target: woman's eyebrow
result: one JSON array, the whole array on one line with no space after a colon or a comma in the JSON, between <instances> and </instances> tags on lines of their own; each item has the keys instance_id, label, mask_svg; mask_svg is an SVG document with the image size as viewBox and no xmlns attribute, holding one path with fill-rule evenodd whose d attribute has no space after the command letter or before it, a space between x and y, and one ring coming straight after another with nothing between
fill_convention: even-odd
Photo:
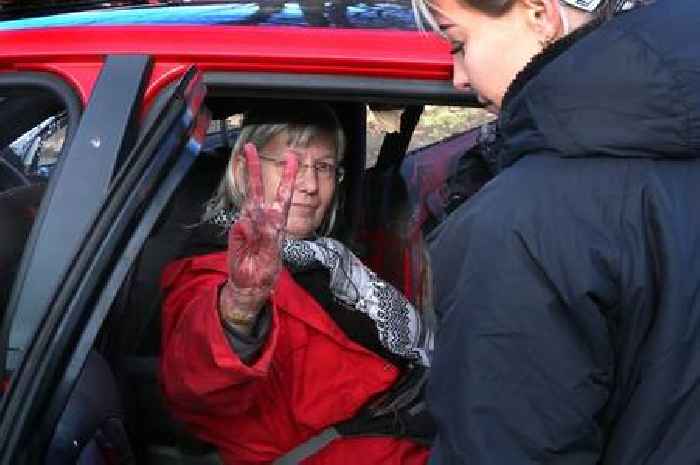
<instances>
[{"instance_id":1,"label":"woman's eyebrow","mask_svg":"<svg viewBox=\"0 0 700 465\"><path fill-rule=\"evenodd\" d=\"M439 31L445 32L451 28L452 28L456 25L452 23L442 23L438 24Z\"/></svg>"},{"instance_id":2,"label":"woman's eyebrow","mask_svg":"<svg viewBox=\"0 0 700 465\"><path fill-rule=\"evenodd\" d=\"M329 152L316 156L313 157L314 159L319 160L332 159L336 160L336 155L334 152L330 151ZM290 151L299 157L304 156L303 152L296 151L292 149L288 149Z\"/></svg>"}]
</instances>

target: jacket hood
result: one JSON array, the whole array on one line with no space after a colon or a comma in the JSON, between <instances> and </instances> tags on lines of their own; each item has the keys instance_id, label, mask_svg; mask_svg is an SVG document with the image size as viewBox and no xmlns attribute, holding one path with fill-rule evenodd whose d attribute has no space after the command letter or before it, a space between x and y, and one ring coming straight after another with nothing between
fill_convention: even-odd
<instances>
[{"instance_id":1,"label":"jacket hood","mask_svg":"<svg viewBox=\"0 0 700 465\"><path fill-rule=\"evenodd\" d=\"M509 166L522 156L534 153L565 157L693 158L700 157L700 46L700 22L700 2L696 0L659 0L654 4L622 14L602 24L594 23L562 39L533 60L517 77L506 94L499 119L500 135L496 150L501 167Z\"/></svg>"}]
</instances>

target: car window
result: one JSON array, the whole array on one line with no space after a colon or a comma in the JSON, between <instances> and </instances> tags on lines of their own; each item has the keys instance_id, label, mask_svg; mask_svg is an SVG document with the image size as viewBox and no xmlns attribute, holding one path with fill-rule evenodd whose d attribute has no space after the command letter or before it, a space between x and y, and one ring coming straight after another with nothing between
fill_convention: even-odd
<instances>
[{"instance_id":1,"label":"car window","mask_svg":"<svg viewBox=\"0 0 700 465\"><path fill-rule=\"evenodd\" d=\"M17 166L23 176L26 176L29 180L38 182L47 180L57 163L66 137L67 121L67 112L60 112L43 120L9 144L5 153L9 161Z\"/></svg>"},{"instance_id":2,"label":"car window","mask_svg":"<svg viewBox=\"0 0 700 465\"><path fill-rule=\"evenodd\" d=\"M95 84L79 124L75 124L72 110L68 141L59 152L60 168L47 170L52 178L28 244L15 285L17 296L11 295L6 317L10 327L6 369L12 377L5 381L6 389L0 428L3 439L3 463L34 463L34 459L25 459L22 449L33 449L50 461L70 451L72 463L102 463L107 459L132 460L120 411L119 393L106 359L91 351L103 322L114 303L115 313L119 307L117 290L127 279L143 243L181 179L198 156L210 119L208 110L202 104L205 93L201 75L195 67L188 68L162 106L157 109L151 125L143 127L137 124L145 80L126 80L135 74L145 78L149 69L149 57L109 56L102 70L102 77ZM51 273L46 271L53 263L60 248L68 251L62 259L68 266ZM45 288L58 290L34 306L43 282ZM93 208L82 198L102 192ZM115 119L104 119L105 108L114 108ZM123 163L115 164L121 153L125 153ZM60 280L52 286L50 281L56 275ZM113 73L126 78L117 81ZM86 397L91 407L84 409ZM126 146L121 141L135 141ZM105 150L94 153L90 148ZM36 308L46 311L31 313ZM136 73L124 72L126 67Z\"/></svg>"},{"instance_id":3,"label":"car window","mask_svg":"<svg viewBox=\"0 0 700 465\"><path fill-rule=\"evenodd\" d=\"M422 114L414 131L407 152L414 152L422 148L451 138L457 134L463 133L471 129L482 125L494 119L494 116L483 109L451 106L437 106L429 105L424 107ZM392 109L384 111L368 111L367 124L367 155L366 164L368 168L375 165L385 135L392 132L398 131L402 109Z\"/></svg>"},{"instance_id":4,"label":"car window","mask_svg":"<svg viewBox=\"0 0 700 465\"><path fill-rule=\"evenodd\" d=\"M4 318L19 264L48 182L60 157L66 140L68 115L56 97L45 90L26 90L0 89L0 183L0 318ZM28 108L36 110L29 113Z\"/></svg>"},{"instance_id":5,"label":"car window","mask_svg":"<svg viewBox=\"0 0 700 465\"><path fill-rule=\"evenodd\" d=\"M242 118L242 114L237 114L223 119L213 119L208 127L204 145L201 153L206 154L218 153L229 154L239 134Z\"/></svg>"},{"instance_id":6,"label":"car window","mask_svg":"<svg viewBox=\"0 0 700 465\"><path fill-rule=\"evenodd\" d=\"M472 108L445 106L426 106L422 114L418 124L414 132L409 146L408 151L411 152L436 143L449 139L458 134L463 133L471 129L482 125L489 121L493 120L494 116L485 110L480 108Z\"/></svg>"}]
</instances>

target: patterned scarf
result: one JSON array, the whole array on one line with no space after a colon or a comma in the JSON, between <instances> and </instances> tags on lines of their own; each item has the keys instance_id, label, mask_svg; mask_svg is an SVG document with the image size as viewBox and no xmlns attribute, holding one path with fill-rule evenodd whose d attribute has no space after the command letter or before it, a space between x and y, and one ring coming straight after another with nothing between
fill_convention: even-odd
<instances>
[{"instance_id":1,"label":"patterned scarf","mask_svg":"<svg viewBox=\"0 0 700 465\"><path fill-rule=\"evenodd\" d=\"M396 288L381 279L364 265L346 246L336 240L325 237L315 240L285 240L281 250L282 259L292 271L303 271L321 266L329 270L331 275L330 289L335 299L349 309L361 312L369 317L375 323L381 343L394 354L417 361L424 366L429 366L434 346L434 333L424 322L420 313Z\"/></svg>"},{"instance_id":2,"label":"patterned scarf","mask_svg":"<svg viewBox=\"0 0 700 465\"><path fill-rule=\"evenodd\" d=\"M396 288L381 279L364 265L345 245L333 239L325 237L314 240L284 240L281 249L281 257L286 266L295 273L323 267L330 272L330 290L336 300L349 310L359 311L369 317L375 324L380 342L391 352L399 356L416 361L425 367L429 367L434 347L434 332L424 321L420 312ZM208 221L228 230L238 216L233 210L224 210Z\"/></svg>"}]
</instances>

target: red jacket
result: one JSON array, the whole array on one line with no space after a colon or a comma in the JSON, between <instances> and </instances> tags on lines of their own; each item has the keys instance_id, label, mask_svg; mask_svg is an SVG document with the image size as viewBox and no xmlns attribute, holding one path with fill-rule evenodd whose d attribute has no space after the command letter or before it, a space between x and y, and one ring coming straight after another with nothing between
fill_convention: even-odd
<instances>
[{"instance_id":1,"label":"red jacket","mask_svg":"<svg viewBox=\"0 0 700 465\"><path fill-rule=\"evenodd\" d=\"M244 365L231 349L217 312L218 290L227 278L226 254L222 252L175 261L166 267L162 280L165 297L163 311L163 352L161 364L161 383L171 408L201 438L217 446L225 463L233 465L270 463L287 451L333 424L352 417L367 400L391 386L399 374L396 367L349 339L310 295L296 283L286 271L282 272L272 296L273 317L268 339L254 365ZM337 439L315 455L306 460L304 464L425 464L429 450L409 440L379 437Z\"/></svg>"}]
</instances>

